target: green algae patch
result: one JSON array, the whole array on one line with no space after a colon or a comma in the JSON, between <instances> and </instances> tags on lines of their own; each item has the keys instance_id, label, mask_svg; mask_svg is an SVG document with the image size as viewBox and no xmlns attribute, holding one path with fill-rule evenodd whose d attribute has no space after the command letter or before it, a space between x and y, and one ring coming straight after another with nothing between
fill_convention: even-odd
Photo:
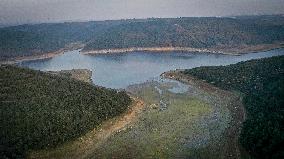
<instances>
[{"instance_id":1,"label":"green algae patch","mask_svg":"<svg viewBox=\"0 0 284 159\"><path fill-rule=\"evenodd\" d=\"M190 149L191 145L200 144L196 138L195 140L196 134L202 134L202 138L205 135L208 139L209 130L205 127L199 125L201 119L213 112L209 104L197 98L184 93L185 94L178 94L172 93L154 81L135 88L131 90L133 94L135 94L142 99L149 105L140 116L138 121L124 130L112 136L102 145L91 156L95 158L99 157L136 158L171 158L179 155L186 156ZM160 101L162 101L167 105L165 109L159 109ZM159 87L160 91L155 88ZM151 107L156 104L155 108Z\"/></svg>"}]
</instances>

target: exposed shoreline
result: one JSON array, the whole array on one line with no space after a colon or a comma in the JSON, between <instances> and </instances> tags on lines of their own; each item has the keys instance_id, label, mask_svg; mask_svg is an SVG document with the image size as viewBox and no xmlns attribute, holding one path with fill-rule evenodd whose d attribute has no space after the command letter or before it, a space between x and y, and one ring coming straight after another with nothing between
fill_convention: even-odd
<instances>
[{"instance_id":1,"label":"exposed shoreline","mask_svg":"<svg viewBox=\"0 0 284 159\"><path fill-rule=\"evenodd\" d=\"M69 141L55 148L39 150L35 150L30 152L27 158L34 159L39 159L37 158L44 159L55 158L68 159L72 158L76 159L85 158L93 152L95 148L96 148L102 144L111 136L132 126L138 118L138 117L144 109L145 107L144 101L135 97L131 97L133 101L132 105L130 106L128 110L114 118L104 121L99 127L95 128L91 131L84 135L72 141Z\"/></svg>"},{"instance_id":2,"label":"exposed shoreline","mask_svg":"<svg viewBox=\"0 0 284 159\"><path fill-rule=\"evenodd\" d=\"M78 49L82 49L84 46L84 44L74 43L75 44L70 44L70 45L55 51L49 52L42 54L38 55L24 56L12 58L6 60L0 61L0 65L3 64L15 64L26 61L40 60L49 59L63 54L67 51L70 51Z\"/></svg>"},{"instance_id":3,"label":"exposed shoreline","mask_svg":"<svg viewBox=\"0 0 284 159\"><path fill-rule=\"evenodd\" d=\"M263 52L278 49L284 48L284 44L266 44L262 45L250 46L245 47L235 48L201 48L179 47L135 47L129 48L113 49L91 50L86 51L82 50L80 53L84 55L110 54L116 54L134 52L170 52L174 51L187 52L196 52L201 53L203 52L215 54L219 54L237 56L244 54L251 53ZM0 65L3 64L15 64L20 62L38 60L42 60L52 58L63 54L67 51L75 50L78 49L82 49L84 46L84 44L76 44L71 46L57 50L57 51L45 53L46 54L28 56L18 57L13 58L1 61L0 60Z\"/></svg>"},{"instance_id":4,"label":"exposed shoreline","mask_svg":"<svg viewBox=\"0 0 284 159\"><path fill-rule=\"evenodd\" d=\"M114 54L132 52L139 52L143 51L148 52L169 52L173 51L190 52L203 52L216 54L233 55L237 56L240 55L250 53L254 53L264 51L268 51L276 49L284 48L284 44L262 44L264 45L245 46L234 48L201 48L181 47L141 47L121 48L108 49L92 50L82 50L81 53L85 55L107 54Z\"/></svg>"},{"instance_id":5,"label":"exposed shoreline","mask_svg":"<svg viewBox=\"0 0 284 159\"><path fill-rule=\"evenodd\" d=\"M244 151L242 147L239 143L239 138L241 131L242 124L245 120L246 116L245 109L242 103L242 96L234 92L224 90L204 81L196 78L192 76L184 75L180 72L184 70L176 70L174 71L170 71L166 72L161 75L162 76L169 79L173 79L181 82L187 84L189 84L204 90L208 92L212 92L215 94L222 94L231 96L234 100L235 101L226 107L229 109L232 119L230 123L230 125L226 130L224 134L224 136L228 141L230 148L230 152L226 152L228 156L226 157L231 158L232 152L234 152L238 157L236 158L241 158L242 154L243 155Z\"/></svg>"},{"instance_id":6,"label":"exposed shoreline","mask_svg":"<svg viewBox=\"0 0 284 159\"><path fill-rule=\"evenodd\" d=\"M47 73L58 76L65 77L78 80L84 82L91 84L93 84L92 77L92 71L87 69L73 69L71 70L52 71L47 71Z\"/></svg>"},{"instance_id":7,"label":"exposed shoreline","mask_svg":"<svg viewBox=\"0 0 284 159\"><path fill-rule=\"evenodd\" d=\"M54 52L50 52L45 54L40 55L26 56L13 58L8 60L0 61L0 64L14 64L26 61L40 60L52 58L56 56L64 54L64 52L67 50L61 49L59 50Z\"/></svg>"},{"instance_id":8,"label":"exposed shoreline","mask_svg":"<svg viewBox=\"0 0 284 159\"><path fill-rule=\"evenodd\" d=\"M88 51L82 51L82 54L108 54L119 53L136 52L144 51L151 52L168 52L175 51L192 52L205 52L219 54L228 54L228 53L221 51L209 49L194 48L186 47L133 47L131 48L111 49L94 50Z\"/></svg>"}]
</instances>

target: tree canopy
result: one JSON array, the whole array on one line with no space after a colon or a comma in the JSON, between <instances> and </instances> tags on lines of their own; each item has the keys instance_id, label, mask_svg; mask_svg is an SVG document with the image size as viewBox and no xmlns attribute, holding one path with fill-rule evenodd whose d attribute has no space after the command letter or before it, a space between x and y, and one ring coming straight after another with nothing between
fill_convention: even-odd
<instances>
[{"instance_id":1,"label":"tree canopy","mask_svg":"<svg viewBox=\"0 0 284 159\"><path fill-rule=\"evenodd\" d=\"M62 76L53 75L46 73L23 68L19 68L14 66L2 65L0 68L0 113L0 125L1 129L0 134L0 158L23 158L28 150L39 149L56 146L69 140L71 140L84 134L98 126L103 121L118 115L125 111L130 106L131 100L129 96L124 92L94 86L90 84L66 77Z\"/></svg>"},{"instance_id":2,"label":"tree canopy","mask_svg":"<svg viewBox=\"0 0 284 159\"><path fill-rule=\"evenodd\" d=\"M185 70L183 74L194 76L204 80L224 89L243 92L244 96L243 102L246 109L247 117L243 125L240 141L242 145L250 154L256 158L283 158L284 156L283 146L284 140L284 131L283 127L284 123L284 56L278 56L280 57L275 57L249 61L227 66L203 67L196 68L189 70Z\"/></svg>"}]
</instances>

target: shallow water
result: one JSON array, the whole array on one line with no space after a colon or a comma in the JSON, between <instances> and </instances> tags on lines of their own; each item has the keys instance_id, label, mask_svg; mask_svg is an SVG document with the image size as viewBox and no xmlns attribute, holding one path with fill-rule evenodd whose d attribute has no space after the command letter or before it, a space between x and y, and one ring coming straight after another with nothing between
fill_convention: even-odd
<instances>
[{"instance_id":1,"label":"shallow water","mask_svg":"<svg viewBox=\"0 0 284 159\"><path fill-rule=\"evenodd\" d=\"M93 73L92 78L95 84L101 86L118 89L125 88L130 85L141 83L158 78L162 73L170 70L192 68L202 66L212 66L233 64L242 61L273 56L284 55L284 49L276 49L271 51L247 54L240 56L223 55L206 53L191 53L173 52L163 53L135 52L131 53L95 55L96 56L87 55L83 55L79 53L80 50L69 51L63 54L50 59L29 61L19 63L20 66L28 67L33 69L45 71L52 71L76 69L90 69ZM181 91L173 89L175 93Z\"/></svg>"},{"instance_id":2,"label":"shallow water","mask_svg":"<svg viewBox=\"0 0 284 159\"><path fill-rule=\"evenodd\" d=\"M189 151L191 156L204 156L208 157L204 151L211 155L219 156L223 156L227 149L227 140L224 136L225 131L231 122L232 117L227 105L234 105L233 98L230 97L210 94L192 86L184 84L174 80L166 79L160 76L163 72L176 69L181 69L192 68L200 66L206 66L227 65L247 60L280 55L284 55L284 49L279 49L271 51L249 54L240 56L220 55L204 53L180 53L176 52L166 53L153 53L139 52L118 54L100 55L93 56L80 54L79 50L69 51L62 55L49 59L23 62L18 65L40 70L51 71L77 69L88 69L93 72L92 79L96 85L112 88L125 89L141 99L148 105L137 120L136 124L112 136L103 144L98 147L89 158L100 155L105 156L110 156L119 154L123 156L128 155L132 152L135 156L144 155L154 156L160 152L174 156L188 156ZM222 147L222 151L219 151L218 147ZM168 145L165 147L160 147L160 145Z\"/></svg>"}]
</instances>

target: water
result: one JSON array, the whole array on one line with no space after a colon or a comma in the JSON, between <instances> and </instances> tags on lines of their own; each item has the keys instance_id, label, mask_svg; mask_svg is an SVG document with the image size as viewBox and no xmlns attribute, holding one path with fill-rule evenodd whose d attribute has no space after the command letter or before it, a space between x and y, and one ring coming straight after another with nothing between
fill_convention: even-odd
<instances>
[{"instance_id":1,"label":"water","mask_svg":"<svg viewBox=\"0 0 284 159\"><path fill-rule=\"evenodd\" d=\"M28 67L33 69L45 71L52 71L76 69L90 69L93 73L92 78L95 84L101 86L118 89L125 88L130 85L141 83L154 79L160 76L161 73L171 70L191 68L202 66L212 66L233 64L242 61L253 59L275 56L280 55L284 55L284 49L276 49L271 51L247 54L240 56L235 56L204 53L184 53L178 52L160 53L138 52L117 54L99 55L94 56L88 55L83 55L78 52L81 50L76 50L67 52L62 55L50 59L30 61L19 63L20 66Z\"/></svg>"}]
</instances>

